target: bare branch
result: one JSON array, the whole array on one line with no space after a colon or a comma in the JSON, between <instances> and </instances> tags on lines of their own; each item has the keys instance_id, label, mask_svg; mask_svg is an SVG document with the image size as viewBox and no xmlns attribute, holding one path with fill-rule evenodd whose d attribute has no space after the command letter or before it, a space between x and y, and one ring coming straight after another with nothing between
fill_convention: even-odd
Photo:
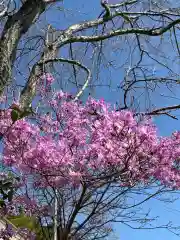
<instances>
[{"instance_id":1,"label":"bare branch","mask_svg":"<svg viewBox=\"0 0 180 240\"><path fill-rule=\"evenodd\" d=\"M174 26L180 23L180 19L177 19L168 24L168 25L164 27L151 29L152 28L147 29L139 28L119 29L120 30L110 31L110 32L103 35L95 36L79 36L68 39L66 43L71 42L95 42L104 40L117 36L125 35L130 34L138 34L152 36L157 36L161 35L169 30Z\"/></svg>"},{"instance_id":2,"label":"bare branch","mask_svg":"<svg viewBox=\"0 0 180 240\"><path fill-rule=\"evenodd\" d=\"M39 61L33 68L30 77L26 85L21 94L21 105L24 106L29 106L30 102L31 103L36 91L36 86L38 82L38 79L42 76L43 72L43 66L48 63L53 62L58 62L67 63L78 66L79 67L83 69L87 74L87 78L84 84L78 93L76 94L75 101L82 95L84 91L87 87L89 83L91 77L91 73L89 69L85 66L79 62L74 60L61 58L52 58L54 59L50 59Z\"/></svg>"},{"instance_id":3,"label":"bare branch","mask_svg":"<svg viewBox=\"0 0 180 240\"><path fill-rule=\"evenodd\" d=\"M117 8L125 6L130 5L137 3L137 0L133 0L129 1L125 1L121 3L117 4L109 4L107 5L111 8Z\"/></svg>"},{"instance_id":4,"label":"bare branch","mask_svg":"<svg viewBox=\"0 0 180 240\"><path fill-rule=\"evenodd\" d=\"M73 100L76 100L82 95L84 91L87 87L89 83L91 77L91 73L89 69L85 66L79 62L75 60L60 58L53 58L55 59L50 59L43 61L39 62L39 65L43 65L50 62L61 62L68 63L74 65L75 65L81 68L85 71L86 71L87 75L87 78L84 84L81 89L76 95L75 99Z\"/></svg>"}]
</instances>

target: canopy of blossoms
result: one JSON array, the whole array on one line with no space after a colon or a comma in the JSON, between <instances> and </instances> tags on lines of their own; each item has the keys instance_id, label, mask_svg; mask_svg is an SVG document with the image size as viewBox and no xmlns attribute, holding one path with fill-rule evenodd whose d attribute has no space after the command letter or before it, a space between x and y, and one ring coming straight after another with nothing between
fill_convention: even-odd
<instances>
[{"instance_id":1,"label":"canopy of blossoms","mask_svg":"<svg viewBox=\"0 0 180 240\"><path fill-rule=\"evenodd\" d=\"M180 132L173 133L171 137L161 138L157 136L156 128L150 120L138 121L131 111L118 111L102 100L96 100L90 97L84 104L79 101L73 101L72 96L61 91L53 93L51 86L53 80L49 75L45 84L40 83L39 94L39 99L41 106L36 113L29 117L13 119L12 114L15 108L12 107L1 112L0 121L1 134L3 137L4 146L3 151L3 161L5 165L11 166L15 166L18 170L26 175L32 174L37 177L34 183L36 186L43 187L52 184L60 187L66 184L78 184L81 180L90 182L94 179L114 178L123 186L132 186L138 183L146 183L156 180L161 183L174 188L179 188L180 184L180 173L178 167L180 152Z\"/></svg>"}]
</instances>

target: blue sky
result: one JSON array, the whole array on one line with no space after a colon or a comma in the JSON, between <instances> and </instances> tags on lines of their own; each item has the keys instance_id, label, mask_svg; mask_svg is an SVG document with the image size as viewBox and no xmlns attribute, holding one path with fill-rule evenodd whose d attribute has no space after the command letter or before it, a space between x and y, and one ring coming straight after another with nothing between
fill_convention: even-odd
<instances>
[{"instance_id":1,"label":"blue sky","mask_svg":"<svg viewBox=\"0 0 180 240\"><path fill-rule=\"evenodd\" d=\"M100 12L100 5L98 0L94 0L88 1L80 0L76 1L70 0L65 0L64 3L65 11L65 15L61 12L56 11L52 9L43 19L52 24L55 28L59 29L63 29L67 27L71 24L75 23L85 20L92 19L98 16ZM116 224L115 228L119 239L124 240L153 240L170 240L176 240L180 238L165 230L133 230L120 224ZM176 224L179 224L180 211L177 210L180 209L180 202L178 201L174 204L170 205L160 202L153 200L144 205L144 209L152 208L152 214L161 216L158 223L162 223L166 220L168 221L172 221ZM107 76L112 79L112 85L111 89L105 88L107 87L97 89L94 93L94 97L104 97L108 101L114 103L121 98L120 93L116 91L116 87L121 81L123 77L124 69L122 68L111 72L110 76L106 70L107 69L103 69L101 73L101 78L105 79ZM165 97L170 95L170 92L165 88L159 88L158 92L152 94L153 102L157 106L166 106L176 104L180 102L178 98L180 95L180 90L177 88L173 90L173 98ZM180 130L179 120L174 120L164 116L153 119L158 127L159 134L166 136L170 135L174 130ZM112 56L116 61L120 63L122 59L117 60L119 56ZM159 68L158 72L160 75L165 73ZM176 64L176 71L180 74L180 68L179 70ZM166 96L161 98L160 94Z\"/></svg>"}]
</instances>

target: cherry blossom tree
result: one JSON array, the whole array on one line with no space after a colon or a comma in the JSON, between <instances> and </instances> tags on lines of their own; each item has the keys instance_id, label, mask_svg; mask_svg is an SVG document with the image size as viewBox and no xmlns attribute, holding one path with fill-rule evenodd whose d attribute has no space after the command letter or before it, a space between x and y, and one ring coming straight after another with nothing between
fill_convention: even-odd
<instances>
[{"instance_id":1,"label":"cherry blossom tree","mask_svg":"<svg viewBox=\"0 0 180 240\"><path fill-rule=\"evenodd\" d=\"M179 104L166 106L154 106L151 92L157 93L157 87L166 87L172 92L179 82L179 73L177 69L179 50L178 42L180 17L178 6L170 1L162 1L156 2L151 0L143 1L99 1L99 13L95 8L93 17L83 16L83 22L81 12L76 13L77 20L67 12L71 24L66 17L66 1L28 0L18 1L10 0L0 2L1 33L0 44L0 92L1 96L0 129L0 136L3 147L2 162L9 169L15 169L21 180L21 184L11 200L7 199L3 214L10 216L19 215L22 211L26 216L36 218L40 224L44 233L44 239L52 239L52 227L57 220L57 237L62 240L73 239L104 239L112 237L114 223L121 223L133 228L166 228L177 234L179 228L169 223L160 226L152 223L155 219L146 212L141 212L141 205L152 198L161 198L169 192L168 198L170 202L174 192L178 194L179 184L179 132L174 132L171 137L163 138L159 137L150 117L164 114L173 118L177 118L172 111L179 108ZM86 96L99 88L119 89L121 96L117 106ZM114 85L110 76L113 69L121 79ZM6 238L12 235L12 229L7 223L7 229L2 232ZM60 17L65 13L63 23L59 26L59 18L53 19L57 12ZM143 94L145 106L136 99ZM57 212L54 214L54 199L57 204ZM67 94L65 88L70 92L74 91L73 95ZM138 197L139 202L131 201ZM52 25L53 20L58 24ZM44 225L49 226L44 229ZM81 97L84 101L80 102Z\"/></svg>"},{"instance_id":2,"label":"cherry blossom tree","mask_svg":"<svg viewBox=\"0 0 180 240\"><path fill-rule=\"evenodd\" d=\"M135 208L149 199L169 191L178 190L180 185L179 165L180 145L180 132L174 132L171 137L161 138L157 135L156 128L145 115L141 120L133 112L126 110L117 110L115 106L106 103L102 100L96 100L89 98L84 104L71 95L60 91L52 92L52 79L48 75L46 81L42 77L36 96L42 104L37 108L37 100L33 106L34 110L25 118L17 104L12 104L10 109L2 111L0 123L4 146L3 153L3 165L16 168L21 175L23 182L21 188L22 194L15 196L9 204L15 206L14 211L18 212L19 206L23 206L23 210L26 215L35 216L39 219L48 218L51 224L54 216L53 203L55 197L58 203L57 217L58 221L58 239L104 239L112 233L112 223L119 222L132 226L135 220L139 227L150 224L152 220L145 213L146 217L136 212L132 212L128 209ZM144 199L135 204L128 203L130 198L138 193L144 194ZM158 226L165 227L173 231L173 225ZM151 186L151 192L147 192Z\"/></svg>"}]
</instances>

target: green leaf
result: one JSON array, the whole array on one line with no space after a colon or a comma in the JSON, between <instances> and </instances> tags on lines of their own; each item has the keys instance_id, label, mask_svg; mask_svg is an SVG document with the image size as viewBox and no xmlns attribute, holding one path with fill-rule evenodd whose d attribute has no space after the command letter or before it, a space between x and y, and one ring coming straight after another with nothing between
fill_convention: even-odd
<instances>
[{"instance_id":1,"label":"green leaf","mask_svg":"<svg viewBox=\"0 0 180 240\"><path fill-rule=\"evenodd\" d=\"M12 110L11 113L11 118L13 122L17 121L19 118L20 113L18 111L14 110Z\"/></svg>"}]
</instances>

